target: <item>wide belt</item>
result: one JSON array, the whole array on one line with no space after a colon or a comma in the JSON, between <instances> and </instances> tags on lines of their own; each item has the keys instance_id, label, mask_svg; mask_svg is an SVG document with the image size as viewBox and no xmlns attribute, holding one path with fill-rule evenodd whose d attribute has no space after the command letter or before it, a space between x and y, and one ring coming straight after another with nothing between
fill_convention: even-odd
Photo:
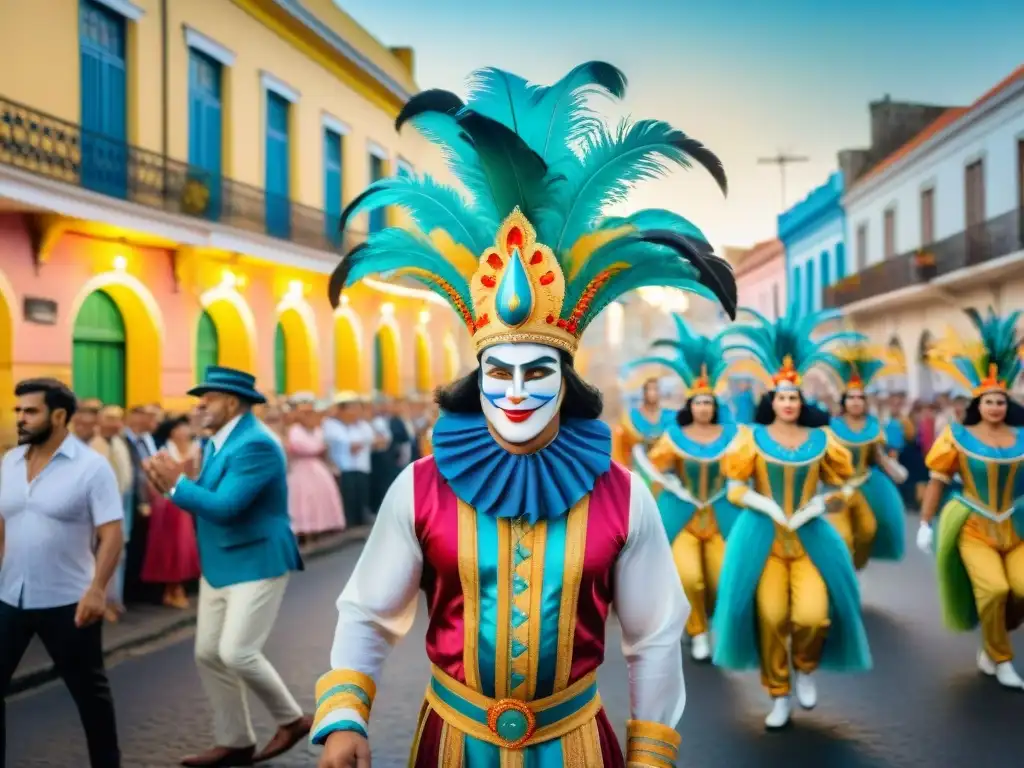
<instances>
[{"instance_id":1,"label":"wide belt","mask_svg":"<svg viewBox=\"0 0 1024 768\"><path fill-rule=\"evenodd\" d=\"M471 689L451 677L435 666L426 693L426 699L433 710L449 725L476 739L507 749L519 749L558 738L589 722L601 708L596 671L588 674L561 692L545 698L527 702L514 699L493 699Z\"/></svg>"},{"instance_id":2,"label":"wide belt","mask_svg":"<svg viewBox=\"0 0 1024 768\"><path fill-rule=\"evenodd\" d=\"M1015 511L1013 506L1001 513L997 513L987 509L978 501L971 499L960 493L954 493L953 497L964 504L974 512L982 516L995 523L1001 523L1011 518Z\"/></svg>"}]
</instances>

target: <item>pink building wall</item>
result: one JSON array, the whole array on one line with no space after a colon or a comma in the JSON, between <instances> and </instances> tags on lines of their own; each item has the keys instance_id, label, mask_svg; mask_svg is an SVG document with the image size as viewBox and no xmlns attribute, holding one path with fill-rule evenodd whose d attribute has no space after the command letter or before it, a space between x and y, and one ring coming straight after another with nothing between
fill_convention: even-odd
<instances>
[{"instance_id":1,"label":"pink building wall","mask_svg":"<svg viewBox=\"0 0 1024 768\"><path fill-rule=\"evenodd\" d=\"M739 305L753 308L771 319L785 313L787 304L785 254L783 246L776 240L757 244L738 257L734 266L736 276Z\"/></svg>"},{"instance_id":2,"label":"pink building wall","mask_svg":"<svg viewBox=\"0 0 1024 768\"><path fill-rule=\"evenodd\" d=\"M72 340L75 317L91 283L108 291L121 308L127 328L128 400L159 401L172 408L188 402L184 394L193 384L197 324L202 310L201 296L229 263L204 256L195 270L176 287L172 255L166 248L132 246L117 238L68 233L60 237L44 264L35 267L30 233L21 214L0 214L0 294L6 307L0 306L0 406L9 413L11 382L34 376L50 376L71 382ZM326 297L326 275L298 273L271 264L247 263L231 268L246 278L239 292L250 311L255 325L255 370L260 388L268 393L274 390L274 347L278 305L292 280L301 279L306 286L305 299L315 322L318 394L330 394L335 377L334 314ZM374 339L383 300L392 302L401 348L400 371L404 391L411 391L415 380L414 360L417 318L425 303L420 299L387 296L356 287L351 305L359 316L360 367L367 385L372 385ZM454 315L442 307L430 306L430 365L436 383L447 373L442 340L450 329L461 344L464 333L455 327ZM24 297L48 298L58 304L56 324L48 325L23 321ZM132 354L153 361L146 374L151 382L145 390L132 386ZM120 281L108 287L96 284L108 279ZM148 343L134 344L158 338L155 351ZM142 391L152 392L152 397L138 397Z\"/></svg>"}]
</instances>

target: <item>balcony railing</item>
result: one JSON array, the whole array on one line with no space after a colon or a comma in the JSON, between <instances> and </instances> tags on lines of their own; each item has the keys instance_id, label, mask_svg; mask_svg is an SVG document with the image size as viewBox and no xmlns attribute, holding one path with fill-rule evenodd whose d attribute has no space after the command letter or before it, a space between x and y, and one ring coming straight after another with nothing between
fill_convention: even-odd
<instances>
[{"instance_id":1,"label":"balcony railing","mask_svg":"<svg viewBox=\"0 0 1024 768\"><path fill-rule=\"evenodd\" d=\"M1016 209L918 250L907 252L868 267L825 289L824 305L829 308L840 308L859 301L927 282L939 276L950 274L958 270L978 266L1020 250L1024 250L1024 209Z\"/></svg>"},{"instance_id":2,"label":"balcony railing","mask_svg":"<svg viewBox=\"0 0 1024 768\"><path fill-rule=\"evenodd\" d=\"M77 186L153 209L209 221L329 252L343 251L336 215L297 203L264 190L82 128L78 125L0 97L0 162L46 178ZM363 234L350 231L346 235L345 251L364 238Z\"/></svg>"}]
</instances>

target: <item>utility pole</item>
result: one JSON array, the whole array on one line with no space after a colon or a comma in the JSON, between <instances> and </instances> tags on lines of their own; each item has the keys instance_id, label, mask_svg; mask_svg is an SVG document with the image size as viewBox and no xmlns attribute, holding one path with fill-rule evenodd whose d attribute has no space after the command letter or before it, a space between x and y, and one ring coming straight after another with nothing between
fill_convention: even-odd
<instances>
[{"instance_id":1,"label":"utility pole","mask_svg":"<svg viewBox=\"0 0 1024 768\"><path fill-rule=\"evenodd\" d=\"M776 156L770 157L759 158L757 162L763 165L775 165L779 168L781 184L782 206L782 210L785 210L787 205L786 198L786 167L791 164L808 162L809 158L805 156L801 156L789 155L781 151Z\"/></svg>"}]
</instances>

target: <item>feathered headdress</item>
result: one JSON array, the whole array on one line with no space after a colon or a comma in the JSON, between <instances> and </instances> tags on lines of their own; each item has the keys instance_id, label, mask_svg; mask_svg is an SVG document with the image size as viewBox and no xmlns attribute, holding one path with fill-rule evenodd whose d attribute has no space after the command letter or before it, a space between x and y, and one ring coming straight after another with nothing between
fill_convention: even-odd
<instances>
[{"instance_id":1,"label":"feathered headdress","mask_svg":"<svg viewBox=\"0 0 1024 768\"><path fill-rule=\"evenodd\" d=\"M732 326L724 334L732 339L724 346L727 354L738 353L751 356L771 379L773 388L799 388L806 373L817 364L837 370L843 364L834 351L842 345L861 343L866 339L862 334L852 331L836 331L813 339L813 334L827 324L840 318L841 312L834 310L806 314L801 318L795 306L791 306L787 314L775 321L771 321L757 311L743 307L738 311L749 318L749 323Z\"/></svg>"},{"instance_id":2,"label":"feathered headdress","mask_svg":"<svg viewBox=\"0 0 1024 768\"><path fill-rule=\"evenodd\" d=\"M837 364L830 366L834 374L839 380L843 388L847 392L864 393L871 384L873 380L884 372L889 364L877 351L870 349L865 344L849 344L836 349L833 354Z\"/></svg>"},{"instance_id":3,"label":"feathered headdress","mask_svg":"<svg viewBox=\"0 0 1024 768\"><path fill-rule=\"evenodd\" d=\"M664 210L643 210L623 218L602 218L606 205L623 200L635 182L660 176L668 165L702 164L725 192L727 181L720 160L704 145L661 121L643 120L610 129L585 104L594 93L622 98L626 77L610 64L591 62L576 67L552 87L539 87L505 71L489 68L474 73L467 103L448 91L428 90L410 99L396 119L396 130L408 123L443 149L449 168L473 198L468 203L459 192L426 176L386 178L373 183L341 215L342 231L356 214L386 206L404 208L412 222L410 229L390 228L374 233L345 256L330 280L329 297L336 307L343 287L373 274L414 278L441 295L461 316L478 350L500 342L540 342L575 354L581 333L603 308L627 291L651 285L681 288L718 301L734 317L737 290L730 265L714 253L699 229L683 217Z\"/></svg>"},{"instance_id":4,"label":"feathered headdress","mask_svg":"<svg viewBox=\"0 0 1024 768\"><path fill-rule=\"evenodd\" d=\"M1024 341L1017 333L1017 323L1022 313L1015 311L1004 317L998 316L991 306L985 318L975 308L967 308L965 312L978 332L979 343L968 345L949 337L933 346L928 355L928 363L935 369L946 373L975 397L991 392L1008 392L1022 371L1021 351Z\"/></svg>"},{"instance_id":5,"label":"feathered headdress","mask_svg":"<svg viewBox=\"0 0 1024 768\"><path fill-rule=\"evenodd\" d=\"M626 365L626 371L647 365L661 365L671 370L681 378L688 391L688 396L714 395L718 381L729 366L729 362L726 358L720 336L708 337L693 332L682 315L673 314L677 335L676 339L658 339L651 343L652 349L663 348L674 351L675 355L652 355L639 358Z\"/></svg>"}]
</instances>

